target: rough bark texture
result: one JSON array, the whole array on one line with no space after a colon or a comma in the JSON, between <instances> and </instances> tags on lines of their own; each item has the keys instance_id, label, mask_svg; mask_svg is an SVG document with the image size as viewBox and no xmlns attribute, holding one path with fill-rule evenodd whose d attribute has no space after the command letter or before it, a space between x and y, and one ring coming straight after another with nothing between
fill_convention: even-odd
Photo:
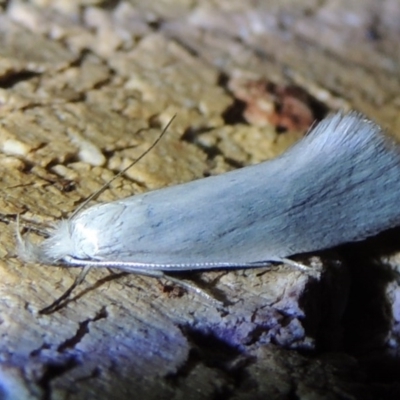
<instances>
[{"instance_id":1,"label":"rough bark texture","mask_svg":"<svg viewBox=\"0 0 400 400\"><path fill-rule=\"evenodd\" d=\"M39 265L24 265L17 257L15 243L16 215L38 241L42 231L54 221L69 215L77 205L148 148L174 113L178 116L160 144L122 178L117 179L97 201L107 201L225 171L274 157L300 138L311 121L337 109L358 109L400 136L399 24L400 2L395 0L259 1L168 0L164 1L9 0L0 2L0 195L1 236L0 251L0 398L11 399L259 399L391 399L400 397L399 355L400 325L400 293L396 255L379 259L394 236L300 259L311 268L307 274L283 265L270 270L211 271L180 276L213 294L223 305L162 280L106 270L92 270L68 300L50 314L39 313L70 287L78 270ZM389 250L399 249L395 239Z\"/></svg>"}]
</instances>

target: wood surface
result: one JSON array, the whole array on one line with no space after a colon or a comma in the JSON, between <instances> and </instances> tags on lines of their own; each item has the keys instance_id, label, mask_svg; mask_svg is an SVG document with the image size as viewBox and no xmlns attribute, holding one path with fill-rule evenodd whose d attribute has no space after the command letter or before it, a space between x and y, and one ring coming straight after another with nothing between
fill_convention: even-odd
<instances>
[{"instance_id":1,"label":"wood surface","mask_svg":"<svg viewBox=\"0 0 400 400\"><path fill-rule=\"evenodd\" d=\"M65 302L47 315L40 312L69 289L80 270L20 262L15 248L16 218L19 213L24 233L38 241L53 222L67 217L80 203L150 146L173 115L178 115L159 145L98 198L102 202L223 172L275 157L304 135L308 123L332 111L356 109L400 136L400 40L400 1L357 0L246 1L178 0L158 1L14 0L0 2L0 256L0 398L15 400L114 399L392 399L400 397L399 355L400 297L396 255L372 260L369 250L382 248L377 244L302 256L298 260L311 268L305 273L284 265L268 269L184 273L176 276L205 290L212 298L185 290L168 281L107 270L93 270Z\"/></svg>"}]
</instances>

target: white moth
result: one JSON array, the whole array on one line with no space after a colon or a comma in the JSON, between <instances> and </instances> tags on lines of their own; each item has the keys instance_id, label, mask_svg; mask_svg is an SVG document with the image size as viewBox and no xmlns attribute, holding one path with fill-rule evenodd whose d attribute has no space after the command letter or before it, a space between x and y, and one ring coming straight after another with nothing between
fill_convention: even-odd
<instances>
[{"instance_id":1,"label":"white moth","mask_svg":"<svg viewBox=\"0 0 400 400\"><path fill-rule=\"evenodd\" d=\"M19 251L22 258L47 264L115 267L134 272L141 272L260 266L297 254L325 249L347 242L358 241L400 224L400 210L398 204L400 192L400 146L378 126L359 114L351 113L347 115L336 114L327 118L283 155L273 160L226 173L88 208L67 220L59 221L48 238L36 246L28 240L19 238Z\"/></svg>"}]
</instances>

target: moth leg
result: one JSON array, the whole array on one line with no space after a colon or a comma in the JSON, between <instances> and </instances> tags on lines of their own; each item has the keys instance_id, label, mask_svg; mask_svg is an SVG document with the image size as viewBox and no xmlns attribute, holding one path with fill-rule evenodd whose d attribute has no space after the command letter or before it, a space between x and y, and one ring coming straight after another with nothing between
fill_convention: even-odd
<instances>
[{"instance_id":1,"label":"moth leg","mask_svg":"<svg viewBox=\"0 0 400 400\"><path fill-rule=\"evenodd\" d=\"M300 270L300 271L309 273L311 269L311 267L293 260L288 258L282 258L276 261L279 261L286 264L295 269Z\"/></svg>"},{"instance_id":2,"label":"moth leg","mask_svg":"<svg viewBox=\"0 0 400 400\"><path fill-rule=\"evenodd\" d=\"M186 290L202 297L213 304L214 306L219 307L223 307L223 303L218 300L214 297L201 288L191 283L178 278L172 277L173 276L163 274L163 276L159 277L167 280L178 286L179 286Z\"/></svg>"},{"instance_id":3,"label":"moth leg","mask_svg":"<svg viewBox=\"0 0 400 400\"><path fill-rule=\"evenodd\" d=\"M169 281L176 285L181 287L187 291L193 293L202 297L217 307L223 307L223 304L201 288L189 282L165 274L161 271L157 270L148 270L134 269L136 270L119 268L128 272L144 276L149 276L158 279L164 279ZM83 268L70 287L58 298L48 306L39 311L39 314L50 314L58 310L63 306L63 302L67 300L75 288L79 286L83 281L91 268L96 266L92 264L86 264Z\"/></svg>"},{"instance_id":4,"label":"moth leg","mask_svg":"<svg viewBox=\"0 0 400 400\"><path fill-rule=\"evenodd\" d=\"M84 267L83 268L79 274L75 279L72 285L57 299L51 304L48 306L39 311L39 314L50 314L56 311L63 306L62 302L68 298L71 294L73 290L81 284L85 278L91 268L91 266L89 265Z\"/></svg>"},{"instance_id":5,"label":"moth leg","mask_svg":"<svg viewBox=\"0 0 400 400\"><path fill-rule=\"evenodd\" d=\"M169 281L178 286L179 286L187 291L195 294L200 296L204 298L208 301L219 307L223 306L223 304L208 293L204 290L194 284L178 278L166 274L162 271L158 270L147 270L137 269L118 267L118 269L124 270L128 272L144 276L148 276L153 277L157 279L164 279Z\"/></svg>"}]
</instances>

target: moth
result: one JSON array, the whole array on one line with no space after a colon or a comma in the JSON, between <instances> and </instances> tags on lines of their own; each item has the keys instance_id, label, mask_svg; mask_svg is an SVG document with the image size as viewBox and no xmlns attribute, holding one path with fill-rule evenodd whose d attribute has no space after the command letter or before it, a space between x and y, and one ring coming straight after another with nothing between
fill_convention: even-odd
<instances>
[{"instance_id":1,"label":"moth","mask_svg":"<svg viewBox=\"0 0 400 400\"><path fill-rule=\"evenodd\" d=\"M352 112L345 115L338 113L326 118L302 139L278 158L229 172L87 208L68 219L59 221L46 239L37 245L19 235L19 253L21 258L46 264L69 266L113 267L133 272L143 273L221 268L256 267L279 261L296 254L322 250L348 242L359 241L400 224L400 145L378 126L359 113Z\"/></svg>"}]
</instances>

